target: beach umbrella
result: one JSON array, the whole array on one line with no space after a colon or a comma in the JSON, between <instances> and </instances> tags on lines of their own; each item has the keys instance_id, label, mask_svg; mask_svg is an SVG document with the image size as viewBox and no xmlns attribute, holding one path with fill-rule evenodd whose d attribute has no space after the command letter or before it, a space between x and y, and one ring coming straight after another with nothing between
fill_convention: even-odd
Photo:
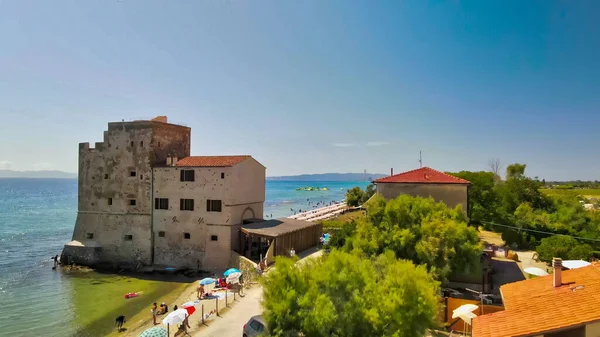
<instances>
[{"instance_id":1,"label":"beach umbrella","mask_svg":"<svg viewBox=\"0 0 600 337\"><path fill-rule=\"evenodd\" d=\"M453 310L453 313L452 318L456 318L466 314L471 313L479 308L478 307L478 306L474 304L464 304L457 308L458 309Z\"/></svg>"},{"instance_id":2,"label":"beach umbrella","mask_svg":"<svg viewBox=\"0 0 600 337\"><path fill-rule=\"evenodd\" d=\"M235 268L231 268L229 269L224 272L224 276L227 277L231 274L237 272L238 273L241 271Z\"/></svg>"},{"instance_id":3,"label":"beach umbrella","mask_svg":"<svg viewBox=\"0 0 600 337\"><path fill-rule=\"evenodd\" d=\"M539 276L545 276L549 274L544 270L540 268L534 267L529 267L524 269L524 272L532 275Z\"/></svg>"},{"instance_id":4,"label":"beach umbrella","mask_svg":"<svg viewBox=\"0 0 600 337\"><path fill-rule=\"evenodd\" d=\"M169 333L169 326L171 325L175 325L183 322L189 315L187 310L186 309L182 309L180 308L170 313L162 320L162 324L167 325L167 333Z\"/></svg>"},{"instance_id":5,"label":"beach umbrella","mask_svg":"<svg viewBox=\"0 0 600 337\"><path fill-rule=\"evenodd\" d=\"M196 310L195 306L193 305L182 305L182 307L181 308L187 311L188 315L188 316L193 314Z\"/></svg>"},{"instance_id":6,"label":"beach umbrella","mask_svg":"<svg viewBox=\"0 0 600 337\"><path fill-rule=\"evenodd\" d=\"M168 332L165 328L161 327L153 327L146 330L139 335L139 337L168 337Z\"/></svg>"},{"instance_id":7,"label":"beach umbrella","mask_svg":"<svg viewBox=\"0 0 600 337\"><path fill-rule=\"evenodd\" d=\"M237 283L242 274L240 273L242 272L234 272L232 273L231 273L227 276L226 281L228 283Z\"/></svg>"},{"instance_id":8,"label":"beach umbrella","mask_svg":"<svg viewBox=\"0 0 600 337\"><path fill-rule=\"evenodd\" d=\"M213 284L217 281L215 279L211 278L205 278L199 281L200 286L201 285L206 285Z\"/></svg>"}]
</instances>

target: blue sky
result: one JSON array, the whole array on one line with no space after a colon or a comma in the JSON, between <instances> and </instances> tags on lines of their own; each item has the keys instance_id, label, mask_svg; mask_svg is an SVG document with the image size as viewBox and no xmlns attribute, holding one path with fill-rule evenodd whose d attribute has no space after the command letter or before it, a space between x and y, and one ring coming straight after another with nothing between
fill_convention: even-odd
<instances>
[{"instance_id":1,"label":"blue sky","mask_svg":"<svg viewBox=\"0 0 600 337\"><path fill-rule=\"evenodd\" d=\"M0 168L77 170L77 143L101 141L107 122L168 115L171 120L192 126L192 151L194 155L251 154L267 167L269 175L335 172L388 172L391 166L398 172L418 167L419 150L423 151L424 164L443 171L487 169L489 159L498 157L503 164L520 162L528 164L528 175L549 179L599 179L600 66L600 26L596 18L600 5L598 1L341 1L154 1L150 0L46 1L0 1L0 159Z\"/></svg>"}]
</instances>

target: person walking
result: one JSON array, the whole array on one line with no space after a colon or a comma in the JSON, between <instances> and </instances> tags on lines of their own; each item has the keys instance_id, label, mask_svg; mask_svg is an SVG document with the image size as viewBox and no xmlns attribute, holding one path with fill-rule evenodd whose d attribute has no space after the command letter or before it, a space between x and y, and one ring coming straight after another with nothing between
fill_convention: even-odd
<instances>
[{"instance_id":1,"label":"person walking","mask_svg":"<svg viewBox=\"0 0 600 337\"><path fill-rule=\"evenodd\" d=\"M157 304L155 301L152 306L151 310L153 321L153 325L157 325L156 319L157 311Z\"/></svg>"}]
</instances>

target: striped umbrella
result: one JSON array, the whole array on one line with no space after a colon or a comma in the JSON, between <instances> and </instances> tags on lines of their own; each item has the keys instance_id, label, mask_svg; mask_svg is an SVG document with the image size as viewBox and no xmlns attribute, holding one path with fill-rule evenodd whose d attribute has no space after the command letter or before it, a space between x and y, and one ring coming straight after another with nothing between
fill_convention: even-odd
<instances>
[{"instance_id":1,"label":"striped umbrella","mask_svg":"<svg viewBox=\"0 0 600 337\"><path fill-rule=\"evenodd\" d=\"M153 327L151 328L146 330L139 335L139 337L168 337L168 333L166 329L162 327Z\"/></svg>"}]
</instances>

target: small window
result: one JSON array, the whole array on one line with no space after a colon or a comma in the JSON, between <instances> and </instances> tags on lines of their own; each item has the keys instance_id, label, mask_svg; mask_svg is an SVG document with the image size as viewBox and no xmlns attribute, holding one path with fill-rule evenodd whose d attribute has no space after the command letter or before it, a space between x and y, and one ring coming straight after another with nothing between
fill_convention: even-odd
<instances>
[{"instance_id":1,"label":"small window","mask_svg":"<svg viewBox=\"0 0 600 337\"><path fill-rule=\"evenodd\" d=\"M155 198L155 209L159 209L168 210L169 206L168 205L168 198Z\"/></svg>"},{"instance_id":2,"label":"small window","mask_svg":"<svg viewBox=\"0 0 600 337\"><path fill-rule=\"evenodd\" d=\"M190 233L184 233L184 239L190 239L191 237Z\"/></svg>"},{"instance_id":3,"label":"small window","mask_svg":"<svg viewBox=\"0 0 600 337\"><path fill-rule=\"evenodd\" d=\"M104 179L108 179L108 174L105 174L104 177Z\"/></svg>"},{"instance_id":4,"label":"small window","mask_svg":"<svg viewBox=\"0 0 600 337\"><path fill-rule=\"evenodd\" d=\"M165 231L159 231L158 234L159 237L165 237Z\"/></svg>"},{"instance_id":5,"label":"small window","mask_svg":"<svg viewBox=\"0 0 600 337\"><path fill-rule=\"evenodd\" d=\"M140 180L143 180L143 175L140 175Z\"/></svg>"},{"instance_id":6,"label":"small window","mask_svg":"<svg viewBox=\"0 0 600 337\"><path fill-rule=\"evenodd\" d=\"M224 179L225 177L225 173L221 173L221 179Z\"/></svg>"},{"instance_id":7,"label":"small window","mask_svg":"<svg viewBox=\"0 0 600 337\"><path fill-rule=\"evenodd\" d=\"M195 177L194 170L181 170L180 173L180 181L193 181L196 179L194 179Z\"/></svg>"},{"instance_id":8,"label":"small window","mask_svg":"<svg viewBox=\"0 0 600 337\"><path fill-rule=\"evenodd\" d=\"M193 211L194 209L194 199L180 199L180 210Z\"/></svg>"},{"instance_id":9,"label":"small window","mask_svg":"<svg viewBox=\"0 0 600 337\"><path fill-rule=\"evenodd\" d=\"M87 239L92 239L94 238L94 234L92 233L87 233L86 236Z\"/></svg>"},{"instance_id":10,"label":"small window","mask_svg":"<svg viewBox=\"0 0 600 337\"><path fill-rule=\"evenodd\" d=\"M140 141L140 147L143 147L144 145L143 141Z\"/></svg>"},{"instance_id":11,"label":"small window","mask_svg":"<svg viewBox=\"0 0 600 337\"><path fill-rule=\"evenodd\" d=\"M211 199L207 200L207 212L221 212L222 210L222 204L221 200L209 200Z\"/></svg>"},{"instance_id":12,"label":"small window","mask_svg":"<svg viewBox=\"0 0 600 337\"><path fill-rule=\"evenodd\" d=\"M158 149L159 148L161 147L161 143L159 141L157 144Z\"/></svg>"},{"instance_id":13,"label":"small window","mask_svg":"<svg viewBox=\"0 0 600 337\"><path fill-rule=\"evenodd\" d=\"M130 171L130 176L132 177L136 177L136 171Z\"/></svg>"},{"instance_id":14,"label":"small window","mask_svg":"<svg viewBox=\"0 0 600 337\"><path fill-rule=\"evenodd\" d=\"M133 237L133 235L124 235L124 240L127 241L132 241Z\"/></svg>"},{"instance_id":15,"label":"small window","mask_svg":"<svg viewBox=\"0 0 600 337\"><path fill-rule=\"evenodd\" d=\"M218 236L216 235L211 235L211 241L218 241Z\"/></svg>"},{"instance_id":16,"label":"small window","mask_svg":"<svg viewBox=\"0 0 600 337\"><path fill-rule=\"evenodd\" d=\"M129 202L130 206L135 206L136 204L136 199L130 199Z\"/></svg>"},{"instance_id":17,"label":"small window","mask_svg":"<svg viewBox=\"0 0 600 337\"><path fill-rule=\"evenodd\" d=\"M108 200L107 201L109 206L113 204L113 199L112 198L108 198Z\"/></svg>"},{"instance_id":18,"label":"small window","mask_svg":"<svg viewBox=\"0 0 600 337\"><path fill-rule=\"evenodd\" d=\"M132 147L134 146L134 142L132 140L130 143L131 148Z\"/></svg>"}]
</instances>

